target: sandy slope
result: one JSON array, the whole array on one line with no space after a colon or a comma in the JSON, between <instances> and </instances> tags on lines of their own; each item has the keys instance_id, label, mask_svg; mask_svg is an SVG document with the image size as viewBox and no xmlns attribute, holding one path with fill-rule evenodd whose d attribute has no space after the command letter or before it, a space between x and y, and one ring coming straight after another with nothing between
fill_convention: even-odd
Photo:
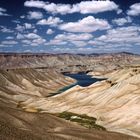
<instances>
[{"instance_id":1,"label":"sandy slope","mask_svg":"<svg viewBox=\"0 0 140 140\"><path fill-rule=\"evenodd\" d=\"M47 98L38 99L32 98L23 103L24 107L22 108L30 108L32 107L43 110L43 112L58 112L69 111L81 114L88 114L89 116L93 116L97 118L98 118L98 123L104 126L109 130L123 133L140 137L140 110L139 112L140 106L140 70L139 66L138 68L127 68L120 70L118 70L109 74L103 75L109 79L105 80L106 81L98 82L88 87L84 87L76 86L59 95L46 99Z\"/></svg>"},{"instance_id":2,"label":"sandy slope","mask_svg":"<svg viewBox=\"0 0 140 140\"><path fill-rule=\"evenodd\" d=\"M56 73L56 72L52 70L40 71L33 69L16 69L14 70L0 70L0 96L2 96L4 100L4 98L6 98L13 101L18 102L23 101L30 98L31 97L37 98L38 97L45 97L49 95L50 93L54 93L61 88L71 84L75 82L76 81L68 77L65 77L59 73Z\"/></svg>"},{"instance_id":3,"label":"sandy slope","mask_svg":"<svg viewBox=\"0 0 140 140\"><path fill-rule=\"evenodd\" d=\"M69 122L56 117L49 114L28 113L17 109L12 103L7 104L7 103L1 101L0 104L0 140L113 140L139 140L136 138L125 135L117 133L113 133L104 131L90 130Z\"/></svg>"},{"instance_id":4,"label":"sandy slope","mask_svg":"<svg viewBox=\"0 0 140 140\"><path fill-rule=\"evenodd\" d=\"M0 71L0 81L1 79L0 86L0 140L113 140L138 140L137 138L117 133L108 132L104 131L90 130L71 122L58 118L47 113L38 113L39 109L46 107L42 104L46 103L46 98L44 98L45 92L47 92L49 88L47 87L52 87L56 84L56 89L61 86L63 86L69 83L73 82L73 80L68 78L62 77L57 78L57 73L51 71L52 73L37 72L36 70L28 69L25 70L21 70L7 71ZM18 102L20 101L25 101L29 102L28 106L24 112L20 107L24 107L24 104L16 104L25 102ZM32 100L37 101L32 107L31 105ZM56 103L55 106L50 107L51 110L57 108ZM51 74L55 74L53 78ZM34 107L38 104L38 108ZM59 78L59 83L58 81ZM60 110L61 112L61 107Z\"/></svg>"}]
</instances>

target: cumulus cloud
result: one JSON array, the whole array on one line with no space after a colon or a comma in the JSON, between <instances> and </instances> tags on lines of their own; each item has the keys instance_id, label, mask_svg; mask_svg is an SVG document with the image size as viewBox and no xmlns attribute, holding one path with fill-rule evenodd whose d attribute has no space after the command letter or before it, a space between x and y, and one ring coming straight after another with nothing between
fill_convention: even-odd
<instances>
[{"instance_id":1,"label":"cumulus cloud","mask_svg":"<svg viewBox=\"0 0 140 140\"><path fill-rule=\"evenodd\" d=\"M65 45L69 42L60 40L53 39L48 42L44 44L48 46L49 45L57 45L55 46L60 45Z\"/></svg>"},{"instance_id":2,"label":"cumulus cloud","mask_svg":"<svg viewBox=\"0 0 140 140\"><path fill-rule=\"evenodd\" d=\"M10 40L6 41L2 41L1 43L5 45L14 45L18 44L18 42L13 40Z\"/></svg>"},{"instance_id":3,"label":"cumulus cloud","mask_svg":"<svg viewBox=\"0 0 140 140\"><path fill-rule=\"evenodd\" d=\"M42 38L40 36L34 33L30 33L24 36L27 38L30 39L35 39Z\"/></svg>"},{"instance_id":4,"label":"cumulus cloud","mask_svg":"<svg viewBox=\"0 0 140 140\"><path fill-rule=\"evenodd\" d=\"M14 39L14 37L12 36L7 36L6 39L9 40Z\"/></svg>"},{"instance_id":5,"label":"cumulus cloud","mask_svg":"<svg viewBox=\"0 0 140 140\"><path fill-rule=\"evenodd\" d=\"M78 21L79 22L71 22L62 24L58 27L60 30L64 30L70 32L92 32L98 30L102 30L109 29L110 27L109 23L105 20L101 19L94 18L93 16L89 16L84 18L83 19Z\"/></svg>"},{"instance_id":6,"label":"cumulus cloud","mask_svg":"<svg viewBox=\"0 0 140 140\"><path fill-rule=\"evenodd\" d=\"M42 38L39 38L35 39L31 42L38 45L46 42L46 40Z\"/></svg>"},{"instance_id":7,"label":"cumulus cloud","mask_svg":"<svg viewBox=\"0 0 140 140\"><path fill-rule=\"evenodd\" d=\"M34 33L29 33L27 34L23 34L25 35L19 34L17 35L17 39L21 39L21 41L23 44L23 46L30 46L28 45L33 46L37 46L42 44L46 42L46 40L40 36Z\"/></svg>"},{"instance_id":8,"label":"cumulus cloud","mask_svg":"<svg viewBox=\"0 0 140 140\"><path fill-rule=\"evenodd\" d=\"M18 33L16 37L18 39L24 39L25 38L24 35L23 35L20 33Z\"/></svg>"},{"instance_id":9,"label":"cumulus cloud","mask_svg":"<svg viewBox=\"0 0 140 140\"><path fill-rule=\"evenodd\" d=\"M119 48L120 51L121 48L125 48L128 49L139 43L140 43L140 27L138 26L129 26L127 27L119 27L115 29L108 30L106 34L94 39L93 41L89 41L89 45L90 44L94 46L101 47L101 48L103 47L112 49L115 48Z\"/></svg>"},{"instance_id":10,"label":"cumulus cloud","mask_svg":"<svg viewBox=\"0 0 140 140\"><path fill-rule=\"evenodd\" d=\"M51 29L48 29L46 33L46 34L50 34L49 35L54 33L55 32Z\"/></svg>"},{"instance_id":11,"label":"cumulus cloud","mask_svg":"<svg viewBox=\"0 0 140 140\"><path fill-rule=\"evenodd\" d=\"M45 44L48 45L67 45L65 44L69 45L67 44L77 47L81 47L86 45L88 41L89 40L93 38L93 35L88 33L83 33L79 34L81 33L76 34L70 33L65 33L63 34L59 34L54 37L54 39L50 40L51 41Z\"/></svg>"},{"instance_id":12,"label":"cumulus cloud","mask_svg":"<svg viewBox=\"0 0 140 140\"><path fill-rule=\"evenodd\" d=\"M127 18L121 18L115 19L112 21L113 23L119 25L117 26L121 26L125 24L133 22L131 21L133 20L129 17L125 17Z\"/></svg>"},{"instance_id":13,"label":"cumulus cloud","mask_svg":"<svg viewBox=\"0 0 140 140\"><path fill-rule=\"evenodd\" d=\"M0 7L0 16L11 16L5 12L7 12L7 10L5 9Z\"/></svg>"},{"instance_id":14,"label":"cumulus cloud","mask_svg":"<svg viewBox=\"0 0 140 140\"><path fill-rule=\"evenodd\" d=\"M27 18L30 19L42 19L43 18L43 14L41 12L33 11L29 11L28 14Z\"/></svg>"},{"instance_id":15,"label":"cumulus cloud","mask_svg":"<svg viewBox=\"0 0 140 140\"><path fill-rule=\"evenodd\" d=\"M25 17L25 15L20 16L21 19L24 19Z\"/></svg>"},{"instance_id":16,"label":"cumulus cloud","mask_svg":"<svg viewBox=\"0 0 140 140\"><path fill-rule=\"evenodd\" d=\"M32 43L31 40L22 40L21 42L27 45L30 45Z\"/></svg>"},{"instance_id":17,"label":"cumulus cloud","mask_svg":"<svg viewBox=\"0 0 140 140\"><path fill-rule=\"evenodd\" d=\"M32 24L28 23L24 23L23 25L17 24L16 28L15 29L19 32L23 33L25 30L34 29L36 27Z\"/></svg>"},{"instance_id":18,"label":"cumulus cloud","mask_svg":"<svg viewBox=\"0 0 140 140\"><path fill-rule=\"evenodd\" d=\"M0 31L4 33L13 33L14 31L4 26L0 26Z\"/></svg>"},{"instance_id":19,"label":"cumulus cloud","mask_svg":"<svg viewBox=\"0 0 140 140\"><path fill-rule=\"evenodd\" d=\"M35 0L37 1L26 1L24 4L24 6L28 7L32 7L41 8L47 11L48 12L55 14L59 14L58 13L63 15L65 14L78 12L82 14L97 13L108 11L116 10L118 12L116 13L120 13L122 11L120 10L118 5L112 1L108 0L104 1L94 1L96 0L88 1L83 1L79 3L71 5L69 4L58 4L52 3L41 1Z\"/></svg>"},{"instance_id":20,"label":"cumulus cloud","mask_svg":"<svg viewBox=\"0 0 140 140\"><path fill-rule=\"evenodd\" d=\"M47 19L43 19L37 22L38 25L47 25L54 26L59 25L57 24L64 22L58 17L53 17L51 16Z\"/></svg>"},{"instance_id":21,"label":"cumulus cloud","mask_svg":"<svg viewBox=\"0 0 140 140\"><path fill-rule=\"evenodd\" d=\"M20 21L18 20L12 20L13 23L20 24Z\"/></svg>"},{"instance_id":22,"label":"cumulus cloud","mask_svg":"<svg viewBox=\"0 0 140 140\"><path fill-rule=\"evenodd\" d=\"M130 8L127 12L128 15L132 16L136 16L140 15L140 3L136 3L132 5L131 4Z\"/></svg>"},{"instance_id":23,"label":"cumulus cloud","mask_svg":"<svg viewBox=\"0 0 140 140\"><path fill-rule=\"evenodd\" d=\"M24 4L24 6L29 7L42 8L44 7L45 3L44 1L34 0L36 1L26 1Z\"/></svg>"},{"instance_id":24,"label":"cumulus cloud","mask_svg":"<svg viewBox=\"0 0 140 140\"><path fill-rule=\"evenodd\" d=\"M97 1L93 0L91 1L83 1L76 5L73 5L73 7L76 7L81 11L79 12L84 14L91 13L98 13L102 12L115 10L119 10L118 4L117 6L113 1L106 0L108 1Z\"/></svg>"},{"instance_id":25,"label":"cumulus cloud","mask_svg":"<svg viewBox=\"0 0 140 140\"><path fill-rule=\"evenodd\" d=\"M15 29L20 32L23 32L25 29L25 27L21 25L17 24L16 28Z\"/></svg>"},{"instance_id":26,"label":"cumulus cloud","mask_svg":"<svg viewBox=\"0 0 140 140\"><path fill-rule=\"evenodd\" d=\"M24 25L26 29L31 29L35 27L31 24L29 23L24 23Z\"/></svg>"},{"instance_id":27,"label":"cumulus cloud","mask_svg":"<svg viewBox=\"0 0 140 140\"><path fill-rule=\"evenodd\" d=\"M140 35L139 37L140 33L140 28L136 26L130 26L126 27L122 27L114 29L107 31L107 35L104 36L104 35L98 38L99 41L101 41L109 43L109 42L116 43L134 43L138 41L139 43L140 41Z\"/></svg>"},{"instance_id":28,"label":"cumulus cloud","mask_svg":"<svg viewBox=\"0 0 140 140\"><path fill-rule=\"evenodd\" d=\"M54 39L58 40L69 41L75 41L88 40L92 38L93 37L92 34L87 33L77 34L70 33L66 33L64 34L58 34L57 37L56 35Z\"/></svg>"},{"instance_id":29,"label":"cumulus cloud","mask_svg":"<svg viewBox=\"0 0 140 140\"><path fill-rule=\"evenodd\" d=\"M83 41L71 41L72 44L74 44L74 46L79 47L83 47L87 45L87 42Z\"/></svg>"}]
</instances>

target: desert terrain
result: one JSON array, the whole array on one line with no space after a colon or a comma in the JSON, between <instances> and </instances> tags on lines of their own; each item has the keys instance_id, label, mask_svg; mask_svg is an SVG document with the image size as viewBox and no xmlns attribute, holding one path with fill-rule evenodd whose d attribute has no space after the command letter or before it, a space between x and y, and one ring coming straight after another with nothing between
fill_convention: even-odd
<instances>
[{"instance_id":1,"label":"desert terrain","mask_svg":"<svg viewBox=\"0 0 140 140\"><path fill-rule=\"evenodd\" d=\"M35 140L43 140L48 139L53 140L65 140L69 139L76 140L129 140L136 140L140 138L140 114L139 110L140 106L140 56L123 52L124 53L108 54L96 54L86 55L76 54L78 55L70 54L61 54L57 55L53 54L0 54L0 130L0 139L5 140L24 140L28 139ZM76 85L59 94L53 95L53 94L67 86L76 83L76 80L70 77L64 75L64 73L80 73L81 71L94 78L101 78L105 80L98 81L88 86L84 87Z\"/></svg>"}]
</instances>

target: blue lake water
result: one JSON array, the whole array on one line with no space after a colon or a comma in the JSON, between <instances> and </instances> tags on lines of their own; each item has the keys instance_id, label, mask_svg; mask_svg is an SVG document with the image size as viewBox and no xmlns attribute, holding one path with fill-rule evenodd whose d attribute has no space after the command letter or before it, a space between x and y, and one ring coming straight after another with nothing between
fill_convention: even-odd
<instances>
[{"instance_id":1,"label":"blue lake water","mask_svg":"<svg viewBox=\"0 0 140 140\"><path fill-rule=\"evenodd\" d=\"M98 81L101 81L105 79L99 79L91 77L93 76L88 75L85 73L79 73L77 74L64 74L64 75L72 78L76 80L77 82L71 85L67 86L63 88L58 91L56 92L58 93L53 93L49 96L48 97L56 95L61 93L77 85L84 87L88 86Z\"/></svg>"},{"instance_id":2,"label":"blue lake water","mask_svg":"<svg viewBox=\"0 0 140 140\"><path fill-rule=\"evenodd\" d=\"M65 76L68 76L76 80L77 80L76 86L77 85L81 85L79 86L85 87L90 85L98 81L104 80L102 79L93 78L92 76L88 75L85 73L79 73L77 74L65 74Z\"/></svg>"}]
</instances>

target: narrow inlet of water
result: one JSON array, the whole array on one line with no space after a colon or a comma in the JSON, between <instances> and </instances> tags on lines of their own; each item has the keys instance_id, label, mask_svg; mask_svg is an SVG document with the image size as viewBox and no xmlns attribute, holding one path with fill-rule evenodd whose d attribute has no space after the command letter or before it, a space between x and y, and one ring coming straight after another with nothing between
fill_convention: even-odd
<instances>
[{"instance_id":1,"label":"narrow inlet of water","mask_svg":"<svg viewBox=\"0 0 140 140\"><path fill-rule=\"evenodd\" d=\"M56 93L52 93L52 94L47 97L50 97L58 94L62 94L60 93L64 92L69 89L77 85L84 87L88 86L98 81L101 81L106 79L101 79L93 78L92 76L88 75L85 73L78 73L76 74L64 74L64 75L72 78L76 80L77 82L68 86L65 87L57 91Z\"/></svg>"}]
</instances>

